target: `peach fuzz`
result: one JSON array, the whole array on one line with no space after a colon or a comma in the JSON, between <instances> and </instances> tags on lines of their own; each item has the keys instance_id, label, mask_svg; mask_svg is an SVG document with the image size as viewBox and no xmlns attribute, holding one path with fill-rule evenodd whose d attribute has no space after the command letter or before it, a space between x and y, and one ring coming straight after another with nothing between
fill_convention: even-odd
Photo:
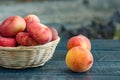
<instances>
[{"instance_id":1,"label":"peach fuzz","mask_svg":"<svg viewBox=\"0 0 120 80\"><path fill-rule=\"evenodd\" d=\"M15 47L17 43L16 42L14 38L8 38L0 36L0 46L7 47Z\"/></svg>"},{"instance_id":2,"label":"peach fuzz","mask_svg":"<svg viewBox=\"0 0 120 80\"><path fill-rule=\"evenodd\" d=\"M51 29L52 35L52 41L56 40L58 38L58 34L57 30L53 27L49 27L50 31Z\"/></svg>"},{"instance_id":3,"label":"peach fuzz","mask_svg":"<svg viewBox=\"0 0 120 80\"><path fill-rule=\"evenodd\" d=\"M16 40L19 45L26 46L33 46L38 45L38 42L33 39L29 34L30 33L24 32L19 32L16 36Z\"/></svg>"},{"instance_id":4,"label":"peach fuzz","mask_svg":"<svg viewBox=\"0 0 120 80\"><path fill-rule=\"evenodd\" d=\"M68 50L74 47L79 46L83 47L88 50L90 51L91 49L91 43L89 39L85 36L83 35L76 35L78 36L74 36L69 39L67 43L67 48Z\"/></svg>"},{"instance_id":5,"label":"peach fuzz","mask_svg":"<svg viewBox=\"0 0 120 80\"><path fill-rule=\"evenodd\" d=\"M26 23L24 19L22 17L18 16L11 16L7 18L6 18L2 23L0 27L0 32L2 36L10 37L14 37L18 32L24 31L26 27Z\"/></svg>"},{"instance_id":6,"label":"peach fuzz","mask_svg":"<svg viewBox=\"0 0 120 80\"><path fill-rule=\"evenodd\" d=\"M39 24L40 20L39 17L33 14L28 14L30 15L25 16L25 18L24 18L26 22L26 24L33 22L38 22Z\"/></svg>"},{"instance_id":7,"label":"peach fuzz","mask_svg":"<svg viewBox=\"0 0 120 80\"><path fill-rule=\"evenodd\" d=\"M90 51L87 50L82 47L78 46L76 47L75 47L71 49L67 52L66 58L65 62L66 60L66 66L67 64L68 68L71 68L69 69L75 72L86 72L87 71L92 67L93 63L93 57Z\"/></svg>"},{"instance_id":8,"label":"peach fuzz","mask_svg":"<svg viewBox=\"0 0 120 80\"><path fill-rule=\"evenodd\" d=\"M27 30L28 32L32 37L34 39L38 42L40 43L38 44L44 44L50 41L51 41L52 37L52 33L50 29L46 26L42 24L35 22L31 22L33 23L29 23L27 27Z\"/></svg>"}]
</instances>

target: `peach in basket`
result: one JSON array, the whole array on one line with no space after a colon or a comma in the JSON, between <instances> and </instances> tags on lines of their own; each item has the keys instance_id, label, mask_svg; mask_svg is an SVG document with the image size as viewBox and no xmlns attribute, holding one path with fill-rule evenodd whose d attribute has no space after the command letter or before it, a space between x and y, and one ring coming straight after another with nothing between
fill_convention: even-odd
<instances>
[{"instance_id":1,"label":"peach in basket","mask_svg":"<svg viewBox=\"0 0 120 80\"><path fill-rule=\"evenodd\" d=\"M0 66L8 68L19 69L31 67L43 66L47 61L51 59L53 55L57 45L59 43L60 39L60 36L59 38L56 28L52 29L45 25L41 23L38 17L34 15L29 15L24 18L23 18L19 16L13 16L9 17L2 22L0 26L0 34L1 32L0 39Z\"/></svg>"},{"instance_id":2,"label":"peach in basket","mask_svg":"<svg viewBox=\"0 0 120 80\"><path fill-rule=\"evenodd\" d=\"M8 68L18 69L23 68L33 67L42 66L50 59L51 59L54 53L56 47L60 40L59 36L58 39L50 42L43 45L33 46L29 46L25 47L27 46L10 47L0 47L0 66Z\"/></svg>"}]
</instances>

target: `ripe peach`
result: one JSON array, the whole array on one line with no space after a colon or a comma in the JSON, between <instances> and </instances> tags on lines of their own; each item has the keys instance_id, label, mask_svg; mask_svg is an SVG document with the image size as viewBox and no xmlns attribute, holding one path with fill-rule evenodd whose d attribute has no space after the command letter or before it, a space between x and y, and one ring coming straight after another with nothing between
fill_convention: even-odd
<instances>
[{"instance_id":1,"label":"ripe peach","mask_svg":"<svg viewBox=\"0 0 120 80\"><path fill-rule=\"evenodd\" d=\"M28 15L24 18L26 22L26 24L30 23L31 22L38 22L39 24L40 20L39 17L33 14L29 14L31 15Z\"/></svg>"},{"instance_id":2,"label":"ripe peach","mask_svg":"<svg viewBox=\"0 0 120 80\"><path fill-rule=\"evenodd\" d=\"M93 63L93 57L90 51L82 47L78 46L77 46L75 47L74 47L67 52L66 58L65 62L66 60L66 64L72 71L77 72L86 72L87 71L92 67Z\"/></svg>"},{"instance_id":3,"label":"ripe peach","mask_svg":"<svg viewBox=\"0 0 120 80\"><path fill-rule=\"evenodd\" d=\"M19 32L24 31L26 27L26 23L24 19L22 17L18 16L11 16L7 18L2 22L2 23L0 27L0 32L2 36L13 37L14 36Z\"/></svg>"},{"instance_id":4,"label":"ripe peach","mask_svg":"<svg viewBox=\"0 0 120 80\"><path fill-rule=\"evenodd\" d=\"M68 50L76 46L80 46L83 47L88 50L91 50L91 43L89 39L83 35L77 35L79 36L75 36L69 39L67 43L67 48Z\"/></svg>"},{"instance_id":5,"label":"ripe peach","mask_svg":"<svg viewBox=\"0 0 120 80\"><path fill-rule=\"evenodd\" d=\"M33 46L38 45L38 42L33 39L29 34L30 33L24 32L19 32L16 36L16 40L18 44L25 46Z\"/></svg>"},{"instance_id":6,"label":"ripe peach","mask_svg":"<svg viewBox=\"0 0 120 80\"><path fill-rule=\"evenodd\" d=\"M34 39L38 42L40 43L38 44L44 44L50 41L51 41L52 37L52 33L50 29L46 26L42 24L35 22L31 22L33 23L29 23L27 27L27 30L28 32L33 38Z\"/></svg>"},{"instance_id":7,"label":"ripe peach","mask_svg":"<svg viewBox=\"0 0 120 80\"><path fill-rule=\"evenodd\" d=\"M49 27L50 31L51 29L52 35L52 41L57 39L58 38L58 34L57 30L53 27Z\"/></svg>"},{"instance_id":8,"label":"ripe peach","mask_svg":"<svg viewBox=\"0 0 120 80\"><path fill-rule=\"evenodd\" d=\"M0 36L0 46L7 47L15 47L16 46L16 42L14 38L8 38Z\"/></svg>"}]
</instances>

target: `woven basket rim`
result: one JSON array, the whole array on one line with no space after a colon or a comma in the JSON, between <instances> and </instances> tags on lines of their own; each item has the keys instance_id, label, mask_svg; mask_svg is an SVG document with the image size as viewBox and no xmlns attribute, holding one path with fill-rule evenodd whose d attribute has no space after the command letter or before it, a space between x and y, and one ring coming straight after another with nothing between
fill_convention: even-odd
<instances>
[{"instance_id":1,"label":"woven basket rim","mask_svg":"<svg viewBox=\"0 0 120 80\"><path fill-rule=\"evenodd\" d=\"M25 50L28 50L40 47L44 47L43 48L47 46L48 45L52 44L53 43L58 43L60 41L60 37L57 37L59 38L55 40L44 44L42 45L30 46L23 46L11 47L4 47L0 46L0 50L23 50L21 49Z\"/></svg>"}]
</instances>

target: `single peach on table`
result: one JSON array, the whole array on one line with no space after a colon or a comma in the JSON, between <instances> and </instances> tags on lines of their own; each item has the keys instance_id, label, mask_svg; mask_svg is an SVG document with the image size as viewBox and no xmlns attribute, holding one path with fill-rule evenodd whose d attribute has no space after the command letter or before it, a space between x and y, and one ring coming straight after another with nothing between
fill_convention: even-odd
<instances>
[{"instance_id":1,"label":"single peach on table","mask_svg":"<svg viewBox=\"0 0 120 80\"><path fill-rule=\"evenodd\" d=\"M0 32L2 36L11 37L17 36L16 35L17 33L25 30L26 26L26 22L25 21L22 17L18 16L11 16L7 18L6 18L2 23L0 26Z\"/></svg>"},{"instance_id":2,"label":"single peach on table","mask_svg":"<svg viewBox=\"0 0 120 80\"><path fill-rule=\"evenodd\" d=\"M7 47L15 47L17 43L16 42L14 38L9 38L1 36L0 37L0 46Z\"/></svg>"},{"instance_id":3,"label":"single peach on table","mask_svg":"<svg viewBox=\"0 0 120 80\"><path fill-rule=\"evenodd\" d=\"M91 43L89 39L85 36L83 35L76 35L78 36L74 36L69 39L67 43L67 48L68 50L74 47L79 46L83 47L88 50L90 51L91 49Z\"/></svg>"},{"instance_id":4,"label":"single peach on table","mask_svg":"<svg viewBox=\"0 0 120 80\"><path fill-rule=\"evenodd\" d=\"M89 51L82 47L78 46L74 47L67 52L66 58L65 62L66 60L66 66L67 64L68 68L71 68L69 69L75 72L86 72L87 71L92 67L93 63L93 57L90 51Z\"/></svg>"},{"instance_id":5,"label":"single peach on table","mask_svg":"<svg viewBox=\"0 0 120 80\"><path fill-rule=\"evenodd\" d=\"M16 36L16 40L19 45L26 46L33 46L38 45L38 42L33 39L29 34L30 33L24 32L19 32Z\"/></svg>"},{"instance_id":6,"label":"single peach on table","mask_svg":"<svg viewBox=\"0 0 120 80\"><path fill-rule=\"evenodd\" d=\"M34 39L38 42L40 43L38 44L44 44L50 41L51 41L52 37L52 33L50 29L46 26L43 24L36 22L32 22L28 24L27 29L28 32L32 37Z\"/></svg>"},{"instance_id":7,"label":"single peach on table","mask_svg":"<svg viewBox=\"0 0 120 80\"><path fill-rule=\"evenodd\" d=\"M58 31L53 27L49 27L50 31L51 29L52 35L52 41L56 40L58 37Z\"/></svg>"}]
</instances>

